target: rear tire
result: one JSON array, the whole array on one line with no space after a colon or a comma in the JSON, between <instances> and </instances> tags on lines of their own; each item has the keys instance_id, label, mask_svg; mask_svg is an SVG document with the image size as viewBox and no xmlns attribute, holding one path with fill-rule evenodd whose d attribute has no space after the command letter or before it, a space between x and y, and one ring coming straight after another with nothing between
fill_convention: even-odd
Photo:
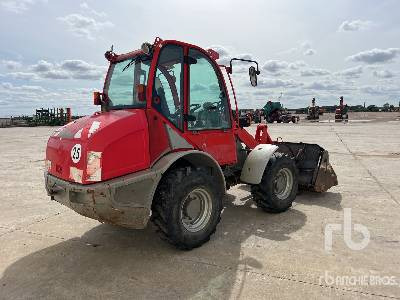
<instances>
[{"instance_id":1,"label":"rear tire","mask_svg":"<svg viewBox=\"0 0 400 300\"><path fill-rule=\"evenodd\" d=\"M205 168L197 169L190 167L180 167L170 171L163 176L155 194L152 207L152 221L157 226L160 237L182 250L189 250L200 246L209 240L211 235L215 232L217 224L219 223L222 209L222 196L221 187L217 186L210 173ZM196 211L198 207L198 214Z\"/></svg>"},{"instance_id":2,"label":"rear tire","mask_svg":"<svg viewBox=\"0 0 400 300\"><path fill-rule=\"evenodd\" d=\"M284 154L277 152L275 152L272 156L265 170L260 184L251 186L251 191L253 198L257 205L259 207L268 212L277 213L283 212L290 208L296 196L298 189L298 171L293 159Z\"/></svg>"}]
</instances>

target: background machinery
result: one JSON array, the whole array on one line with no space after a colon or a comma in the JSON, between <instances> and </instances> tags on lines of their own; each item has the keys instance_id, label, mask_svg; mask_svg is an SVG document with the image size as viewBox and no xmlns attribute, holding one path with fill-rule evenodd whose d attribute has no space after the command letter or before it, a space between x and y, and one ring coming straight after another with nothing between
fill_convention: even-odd
<instances>
[{"instance_id":1,"label":"background machinery","mask_svg":"<svg viewBox=\"0 0 400 300\"><path fill-rule=\"evenodd\" d=\"M317 107L315 104L315 98L313 98L312 101L311 105L308 108L307 120L318 120L319 118L320 113L320 109L318 105Z\"/></svg>"},{"instance_id":2,"label":"background machinery","mask_svg":"<svg viewBox=\"0 0 400 300\"><path fill-rule=\"evenodd\" d=\"M340 102L338 107L336 107L335 112L335 122L349 121L348 120L348 108L347 103L345 106L344 103L343 96L340 97Z\"/></svg>"},{"instance_id":3,"label":"background machinery","mask_svg":"<svg viewBox=\"0 0 400 300\"><path fill-rule=\"evenodd\" d=\"M264 116L267 123L274 123L275 121L278 123L288 123L290 122L295 123L299 121L298 117L293 115L283 108L281 102L276 102L268 101L264 107L263 108Z\"/></svg>"},{"instance_id":4,"label":"background machinery","mask_svg":"<svg viewBox=\"0 0 400 300\"><path fill-rule=\"evenodd\" d=\"M251 85L257 86L258 62L241 59L231 59L229 66L217 65L218 53L211 49L206 50L194 45L178 41L156 38L153 44L144 43L141 49L124 54L116 54L112 50L104 53L109 65L103 91L94 93L94 103L101 106L101 111L74 121L55 131L48 141L46 152L45 186L51 198L85 216L107 223L135 229L144 228L150 219L156 226L162 238L181 249L191 249L199 246L209 240L220 220L226 189L240 183L249 185L253 199L262 210L275 213L283 212L290 208L300 188L322 193L337 184L336 174L329 163L328 152L316 144L282 142L272 141L266 124L259 124L254 137L239 125L239 117L236 98L230 75L233 71L232 62L239 60L250 63L249 73ZM228 94L227 82L233 92ZM213 87L204 90L201 86ZM235 118L232 113L233 108L236 112Z\"/></svg>"}]
</instances>

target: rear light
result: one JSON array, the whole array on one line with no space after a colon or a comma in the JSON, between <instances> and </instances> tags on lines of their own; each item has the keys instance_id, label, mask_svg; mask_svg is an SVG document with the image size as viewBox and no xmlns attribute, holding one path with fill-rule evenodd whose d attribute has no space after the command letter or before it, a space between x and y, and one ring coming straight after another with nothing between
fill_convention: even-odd
<instances>
[{"instance_id":1,"label":"rear light","mask_svg":"<svg viewBox=\"0 0 400 300\"><path fill-rule=\"evenodd\" d=\"M46 159L45 162L45 171L50 172L51 170L51 165L52 167L51 161Z\"/></svg>"},{"instance_id":2,"label":"rear light","mask_svg":"<svg viewBox=\"0 0 400 300\"><path fill-rule=\"evenodd\" d=\"M101 165L101 160L102 152L99 152L89 151L87 155L87 168L86 172L87 176L87 181L101 181L101 172L102 174Z\"/></svg>"}]
</instances>

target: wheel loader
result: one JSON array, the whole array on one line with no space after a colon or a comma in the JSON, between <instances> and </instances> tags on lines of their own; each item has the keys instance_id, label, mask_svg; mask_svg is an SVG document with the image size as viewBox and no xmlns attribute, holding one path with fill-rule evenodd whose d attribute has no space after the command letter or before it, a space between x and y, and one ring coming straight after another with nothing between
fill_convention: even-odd
<instances>
[{"instance_id":1,"label":"wheel loader","mask_svg":"<svg viewBox=\"0 0 400 300\"><path fill-rule=\"evenodd\" d=\"M337 177L329 162L328 152L316 144L297 143L272 141L266 124L258 124L255 137L239 126L237 102L231 76L235 62L248 63L251 86L257 86L257 77L260 73L257 61L232 58L229 65L218 65L218 52L179 41L156 38L153 43L144 43L140 49L124 54L116 54L112 49L104 54L109 63L102 92L94 92L94 104L100 106L100 111L74 121L55 131L49 138L46 150L45 184L48 195L54 200L85 216L102 222L134 229L143 229L151 220L155 225L161 237L181 249L188 250L199 246L208 241L219 223L223 207L223 198L227 189L238 184L250 184L252 197L260 209L274 213L283 212L290 208L300 189L322 192L337 184Z\"/></svg>"}]
</instances>

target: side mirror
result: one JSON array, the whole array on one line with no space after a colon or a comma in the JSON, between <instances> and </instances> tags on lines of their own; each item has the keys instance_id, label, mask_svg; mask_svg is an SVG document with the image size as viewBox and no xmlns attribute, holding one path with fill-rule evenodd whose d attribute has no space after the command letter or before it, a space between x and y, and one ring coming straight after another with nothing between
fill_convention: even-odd
<instances>
[{"instance_id":1,"label":"side mirror","mask_svg":"<svg viewBox=\"0 0 400 300\"><path fill-rule=\"evenodd\" d=\"M137 87L137 100L141 102L145 102L146 100L146 85L142 84L138 84Z\"/></svg>"},{"instance_id":2,"label":"side mirror","mask_svg":"<svg viewBox=\"0 0 400 300\"><path fill-rule=\"evenodd\" d=\"M93 104L96 105L101 105L102 103L102 93L101 93L97 91L96 91L94 92L93 93Z\"/></svg>"},{"instance_id":3,"label":"side mirror","mask_svg":"<svg viewBox=\"0 0 400 300\"><path fill-rule=\"evenodd\" d=\"M257 86L257 77L258 73L255 68L256 67L252 66L249 68L249 72L250 82L252 86Z\"/></svg>"}]
</instances>

